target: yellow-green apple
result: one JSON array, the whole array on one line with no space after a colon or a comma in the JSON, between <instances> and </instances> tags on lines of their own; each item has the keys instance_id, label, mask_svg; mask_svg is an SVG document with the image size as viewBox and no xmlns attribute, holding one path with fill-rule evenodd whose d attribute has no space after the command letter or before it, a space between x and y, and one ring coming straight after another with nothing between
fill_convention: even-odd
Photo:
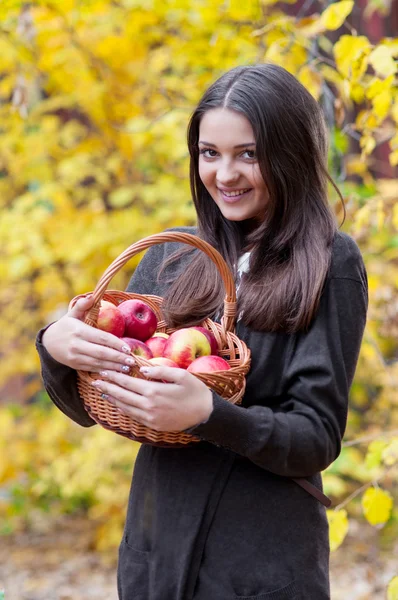
<instances>
[{"instance_id":1,"label":"yellow-green apple","mask_svg":"<svg viewBox=\"0 0 398 600\"><path fill-rule=\"evenodd\" d=\"M214 355L218 355L218 344L216 339L213 333L204 327L197 326L192 328L196 329L202 332L207 338L210 344L211 348L211 354Z\"/></svg>"},{"instance_id":2,"label":"yellow-green apple","mask_svg":"<svg viewBox=\"0 0 398 600\"><path fill-rule=\"evenodd\" d=\"M152 352L154 357L162 357L163 355L163 351L168 338L163 337L156 335L153 336L144 342L150 348Z\"/></svg>"},{"instance_id":3,"label":"yellow-green apple","mask_svg":"<svg viewBox=\"0 0 398 600\"><path fill-rule=\"evenodd\" d=\"M152 337L161 337L167 339L169 336L170 335L164 332L155 332Z\"/></svg>"},{"instance_id":4,"label":"yellow-green apple","mask_svg":"<svg viewBox=\"0 0 398 600\"><path fill-rule=\"evenodd\" d=\"M157 317L153 310L143 301L139 299L131 299L122 302L118 305L118 309L125 319L125 336L144 341L150 338L156 330L157 324Z\"/></svg>"},{"instance_id":5,"label":"yellow-green apple","mask_svg":"<svg viewBox=\"0 0 398 600\"><path fill-rule=\"evenodd\" d=\"M130 347L132 354L136 355L141 356L147 359L153 358L152 352L146 344L140 340L128 337L124 337L120 339Z\"/></svg>"},{"instance_id":6,"label":"yellow-green apple","mask_svg":"<svg viewBox=\"0 0 398 600\"><path fill-rule=\"evenodd\" d=\"M149 361L148 362L154 365L167 366L174 367L178 368L178 365L173 361L167 358L163 357L156 357L149 359Z\"/></svg>"},{"instance_id":7,"label":"yellow-green apple","mask_svg":"<svg viewBox=\"0 0 398 600\"><path fill-rule=\"evenodd\" d=\"M231 368L229 364L226 360L219 356L213 355L203 356L197 358L188 366L187 371L194 373L206 373L216 371L228 370Z\"/></svg>"},{"instance_id":8,"label":"yellow-green apple","mask_svg":"<svg viewBox=\"0 0 398 600\"><path fill-rule=\"evenodd\" d=\"M125 320L122 314L119 310L117 306L109 302L105 301L101 301L98 316L97 323L97 327L102 330L112 334L118 337L123 336L125 331Z\"/></svg>"},{"instance_id":9,"label":"yellow-green apple","mask_svg":"<svg viewBox=\"0 0 398 600\"><path fill-rule=\"evenodd\" d=\"M177 330L170 335L166 342L163 352L163 356L172 360L181 368L187 368L190 363L200 356L210 355L211 349L210 344L207 338L203 333L192 327Z\"/></svg>"}]
</instances>

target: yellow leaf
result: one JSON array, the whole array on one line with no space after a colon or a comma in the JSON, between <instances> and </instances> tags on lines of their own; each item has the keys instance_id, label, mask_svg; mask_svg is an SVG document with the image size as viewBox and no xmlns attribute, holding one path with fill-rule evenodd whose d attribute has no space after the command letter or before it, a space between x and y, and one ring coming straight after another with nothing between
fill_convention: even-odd
<instances>
[{"instance_id":1,"label":"yellow leaf","mask_svg":"<svg viewBox=\"0 0 398 600\"><path fill-rule=\"evenodd\" d=\"M366 134L361 137L360 141L360 145L362 149L362 156L370 155L376 146L376 141L373 136L370 135L370 134Z\"/></svg>"},{"instance_id":2,"label":"yellow leaf","mask_svg":"<svg viewBox=\"0 0 398 600\"><path fill-rule=\"evenodd\" d=\"M325 31L326 28L319 18L321 16L317 13L314 13L311 15L303 18L298 21L296 25L297 29L299 29L301 33L307 37L312 37L321 33Z\"/></svg>"},{"instance_id":3,"label":"yellow leaf","mask_svg":"<svg viewBox=\"0 0 398 600\"><path fill-rule=\"evenodd\" d=\"M370 524L373 525L385 524L389 519L393 505L393 500L390 493L379 488L370 487L372 488L367 489L362 498L362 506L365 517Z\"/></svg>"},{"instance_id":4,"label":"yellow leaf","mask_svg":"<svg viewBox=\"0 0 398 600\"><path fill-rule=\"evenodd\" d=\"M387 590L387 600L398 600L398 576L394 576L390 581Z\"/></svg>"},{"instance_id":5,"label":"yellow leaf","mask_svg":"<svg viewBox=\"0 0 398 600\"><path fill-rule=\"evenodd\" d=\"M398 123L398 102L396 99L395 101L391 111L391 114L394 120Z\"/></svg>"},{"instance_id":6,"label":"yellow leaf","mask_svg":"<svg viewBox=\"0 0 398 600\"><path fill-rule=\"evenodd\" d=\"M369 445L366 456L365 461L366 467L369 469L380 466L382 457L383 450L387 447L387 442L379 440L375 440Z\"/></svg>"},{"instance_id":7,"label":"yellow leaf","mask_svg":"<svg viewBox=\"0 0 398 600\"><path fill-rule=\"evenodd\" d=\"M342 543L348 531L348 522L346 510L342 509L337 511L327 510L327 517L329 524L329 535L330 545L331 551L335 551Z\"/></svg>"},{"instance_id":8,"label":"yellow leaf","mask_svg":"<svg viewBox=\"0 0 398 600\"><path fill-rule=\"evenodd\" d=\"M374 78L367 88L366 93L366 97L370 99L374 99L378 95L386 91L391 92L391 89L394 84L394 76L392 75L383 80L378 78Z\"/></svg>"},{"instance_id":9,"label":"yellow leaf","mask_svg":"<svg viewBox=\"0 0 398 600\"><path fill-rule=\"evenodd\" d=\"M391 96L390 92L386 90L374 98L373 103L374 111L381 121L382 120L387 117L391 104Z\"/></svg>"},{"instance_id":10,"label":"yellow leaf","mask_svg":"<svg viewBox=\"0 0 398 600\"><path fill-rule=\"evenodd\" d=\"M390 443L389 443L387 447L383 450L382 455L383 462L388 466L390 466L398 462L398 438L396 438Z\"/></svg>"},{"instance_id":11,"label":"yellow leaf","mask_svg":"<svg viewBox=\"0 0 398 600\"><path fill-rule=\"evenodd\" d=\"M386 45L382 44L374 49L369 56L369 61L372 66L378 75L385 77L395 74L397 71L397 64L394 60L394 50Z\"/></svg>"},{"instance_id":12,"label":"yellow leaf","mask_svg":"<svg viewBox=\"0 0 398 600\"><path fill-rule=\"evenodd\" d=\"M371 44L366 36L359 36L343 35L334 46L333 51L336 62L336 65L339 71L347 78L352 75L352 65L353 61L358 60L362 54L366 56L371 52Z\"/></svg>"},{"instance_id":13,"label":"yellow leaf","mask_svg":"<svg viewBox=\"0 0 398 600\"><path fill-rule=\"evenodd\" d=\"M354 0L344 0L332 4L322 13L320 21L329 30L337 30L343 24L347 17L351 12L353 8L354 4Z\"/></svg>"},{"instance_id":14,"label":"yellow leaf","mask_svg":"<svg viewBox=\"0 0 398 600\"><path fill-rule=\"evenodd\" d=\"M377 227L378 229L382 229L384 225L385 217L384 208L384 204L383 199L379 199L377 205L376 215L377 219Z\"/></svg>"},{"instance_id":15,"label":"yellow leaf","mask_svg":"<svg viewBox=\"0 0 398 600\"><path fill-rule=\"evenodd\" d=\"M314 97L315 99L319 100L320 97L323 80L321 76L317 71L313 70L310 66L306 65L299 72L297 77L299 80Z\"/></svg>"},{"instance_id":16,"label":"yellow leaf","mask_svg":"<svg viewBox=\"0 0 398 600\"><path fill-rule=\"evenodd\" d=\"M349 86L349 94L352 99L358 104L361 104L363 101L365 96L365 92L364 88L360 85L356 83L352 82Z\"/></svg>"},{"instance_id":17,"label":"yellow leaf","mask_svg":"<svg viewBox=\"0 0 398 600\"><path fill-rule=\"evenodd\" d=\"M398 150L397 150L389 154L389 161L391 165L393 167L398 165Z\"/></svg>"}]
</instances>

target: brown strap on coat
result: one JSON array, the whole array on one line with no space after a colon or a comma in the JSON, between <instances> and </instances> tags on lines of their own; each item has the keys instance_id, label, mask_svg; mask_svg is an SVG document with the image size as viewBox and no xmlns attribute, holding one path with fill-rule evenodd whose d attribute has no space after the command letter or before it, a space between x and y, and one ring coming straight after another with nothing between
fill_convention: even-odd
<instances>
[{"instance_id":1,"label":"brown strap on coat","mask_svg":"<svg viewBox=\"0 0 398 600\"><path fill-rule=\"evenodd\" d=\"M331 500L320 490L306 479L304 478L292 478L294 481L326 507L329 508L331 505Z\"/></svg>"}]
</instances>

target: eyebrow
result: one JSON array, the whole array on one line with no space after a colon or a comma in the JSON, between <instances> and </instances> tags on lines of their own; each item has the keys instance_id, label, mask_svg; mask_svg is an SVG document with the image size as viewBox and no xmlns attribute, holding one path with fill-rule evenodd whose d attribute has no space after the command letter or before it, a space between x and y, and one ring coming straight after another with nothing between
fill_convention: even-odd
<instances>
[{"instance_id":1,"label":"eyebrow","mask_svg":"<svg viewBox=\"0 0 398 600\"><path fill-rule=\"evenodd\" d=\"M250 146L254 146L256 145L255 142L251 142L247 143L239 144L235 146L233 147L235 148L240 148ZM199 141L199 144L201 144L209 146L214 148L218 147L216 145L205 141Z\"/></svg>"}]
</instances>

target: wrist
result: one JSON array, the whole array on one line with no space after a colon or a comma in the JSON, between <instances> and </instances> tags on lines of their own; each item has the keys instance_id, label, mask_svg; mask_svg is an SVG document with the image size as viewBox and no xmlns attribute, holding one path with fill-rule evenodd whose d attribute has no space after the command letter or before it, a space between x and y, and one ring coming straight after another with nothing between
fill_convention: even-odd
<instances>
[{"instance_id":1,"label":"wrist","mask_svg":"<svg viewBox=\"0 0 398 600\"><path fill-rule=\"evenodd\" d=\"M189 433L192 429L193 430L200 425L207 423L213 410L213 398L211 390L207 388L207 393L203 399L201 405L202 409L198 418L197 422L192 426L184 430Z\"/></svg>"},{"instance_id":2,"label":"wrist","mask_svg":"<svg viewBox=\"0 0 398 600\"><path fill-rule=\"evenodd\" d=\"M213 411L213 396L212 392L208 387L207 392L204 404L204 412L203 419L200 424L207 422L210 417L210 416Z\"/></svg>"},{"instance_id":3,"label":"wrist","mask_svg":"<svg viewBox=\"0 0 398 600\"><path fill-rule=\"evenodd\" d=\"M50 338L52 334L53 333L49 333L49 331L53 326L56 322L55 320L54 322L48 325L42 332L40 338L40 342L41 344L48 353L51 354L49 346L50 342Z\"/></svg>"}]
</instances>

